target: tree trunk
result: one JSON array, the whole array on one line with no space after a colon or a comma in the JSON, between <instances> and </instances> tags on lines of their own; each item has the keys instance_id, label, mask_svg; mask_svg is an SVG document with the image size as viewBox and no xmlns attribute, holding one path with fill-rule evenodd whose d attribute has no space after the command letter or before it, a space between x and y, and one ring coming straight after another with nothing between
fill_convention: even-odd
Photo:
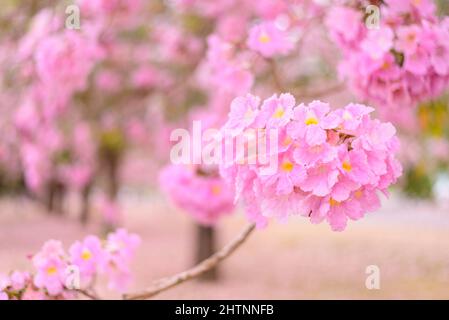
<instances>
[{"instance_id":1,"label":"tree trunk","mask_svg":"<svg viewBox=\"0 0 449 320\"><path fill-rule=\"evenodd\" d=\"M88 183L81 191L81 204L80 221L83 226L84 226L88 223L90 214L90 197L92 189L92 183Z\"/></svg>"},{"instance_id":2,"label":"tree trunk","mask_svg":"<svg viewBox=\"0 0 449 320\"><path fill-rule=\"evenodd\" d=\"M49 213L54 213L55 206L55 202L56 192L55 187L53 182L51 182L48 184L47 191L47 200L46 204L47 210Z\"/></svg>"},{"instance_id":3,"label":"tree trunk","mask_svg":"<svg viewBox=\"0 0 449 320\"><path fill-rule=\"evenodd\" d=\"M53 181L50 181L48 185L47 204L47 209L49 213L51 213L61 215L64 213L63 202L64 202L65 190L64 186L60 183L56 181L52 180Z\"/></svg>"},{"instance_id":4,"label":"tree trunk","mask_svg":"<svg viewBox=\"0 0 449 320\"><path fill-rule=\"evenodd\" d=\"M59 182L56 182L55 185L55 191L54 208L55 212L59 215L64 215L65 212L64 209L65 188L63 184Z\"/></svg>"},{"instance_id":5,"label":"tree trunk","mask_svg":"<svg viewBox=\"0 0 449 320\"><path fill-rule=\"evenodd\" d=\"M107 195L110 201L116 202L118 194L119 188L118 174L119 162L119 157L117 156L111 155L105 159L106 171L106 181ZM115 230L117 226L113 222L109 221L105 221L104 226L104 233L106 234Z\"/></svg>"},{"instance_id":6,"label":"tree trunk","mask_svg":"<svg viewBox=\"0 0 449 320\"><path fill-rule=\"evenodd\" d=\"M216 233L213 227L209 226L205 226L198 224L195 226L196 230L196 248L195 265L210 257L215 253L216 245ZM218 276L218 271L216 267L215 267L202 275L199 279L207 281L212 281L217 280Z\"/></svg>"}]
</instances>

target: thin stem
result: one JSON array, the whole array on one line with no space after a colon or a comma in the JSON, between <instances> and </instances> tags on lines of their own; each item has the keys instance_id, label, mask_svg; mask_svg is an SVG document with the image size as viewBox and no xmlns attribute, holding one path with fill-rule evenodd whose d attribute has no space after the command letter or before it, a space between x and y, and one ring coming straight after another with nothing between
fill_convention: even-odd
<instances>
[{"instance_id":1,"label":"thin stem","mask_svg":"<svg viewBox=\"0 0 449 320\"><path fill-rule=\"evenodd\" d=\"M141 292L126 294L122 298L126 300L131 300L148 299L162 292L187 281L198 277L199 276L212 269L228 257L239 247L244 243L255 228L255 224L251 224L246 227L233 241L229 243L219 251L189 270L182 272L170 277L164 278L155 282L152 286Z\"/></svg>"},{"instance_id":2,"label":"thin stem","mask_svg":"<svg viewBox=\"0 0 449 320\"><path fill-rule=\"evenodd\" d=\"M101 300L96 294L88 291L89 290L78 289L76 290L74 290L74 291L87 297L91 299L92 300Z\"/></svg>"}]
</instances>

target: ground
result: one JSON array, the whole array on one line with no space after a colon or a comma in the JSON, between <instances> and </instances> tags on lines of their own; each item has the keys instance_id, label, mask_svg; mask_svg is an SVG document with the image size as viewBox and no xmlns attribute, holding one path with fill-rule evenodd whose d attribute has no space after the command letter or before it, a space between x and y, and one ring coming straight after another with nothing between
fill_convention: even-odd
<instances>
[{"instance_id":1,"label":"ground","mask_svg":"<svg viewBox=\"0 0 449 320\"><path fill-rule=\"evenodd\" d=\"M327 225L311 225L305 218L293 218L286 224L274 223L264 230L257 230L239 250L220 266L220 280L211 283L191 281L156 296L160 299L407 299L449 299L449 210L430 203L406 200L394 195L379 212L369 214L364 220L350 223L345 232L333 233ZM159 196L127 195L122 196L125 211L124 224L130 231L140 234L143 241L133 266L135 276L131 291L144 288L154 280L182 271L192 265L194 225L186 214L175 209ZM100 227L97 217L86 229L80 226L74 213L74 205L68 204L72 210L68 217L50 216L38 205L24 198L0 199L0 272L6 272L11 269L29 269L27 257L38 249L49 238L60 239L67 246L73 241L91 233L99 233ZM241 212L237 212L234 217L226 218L217 229L220 245L224 245L244 228L246 223ZM368 290L365 285L366 267L374 264L380 268L380 290ZM99 291L103 297L112 298L120 297L102 286Z\"/></svg>"}]
</instances>

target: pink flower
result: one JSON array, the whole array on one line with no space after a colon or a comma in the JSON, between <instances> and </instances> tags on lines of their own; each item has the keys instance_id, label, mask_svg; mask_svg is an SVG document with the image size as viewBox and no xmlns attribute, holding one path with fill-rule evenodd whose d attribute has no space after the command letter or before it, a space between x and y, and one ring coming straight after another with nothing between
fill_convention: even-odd
<instances>
[{"instance_id":1,"label":"pink flower","mask_svg":"<svg viewBox=\"0 0 449 320\"><path fill-rule=\"evenodd\" d=\"M290 39L286 31L281 30L276 26L274 22L263 22L251 28L249 32L249 37L247 41L247 44L250 49L258 52L265 57L268 58L272 57L276 55L286 55L293 49L294 45Z\"/></svg>"},{"instance_id":2,"label":"pink flower","mask_svg":"<svg viewBox=\"0 0 449 320\"><path fill-rule=\"evenodd\" d=\"M361 23L363 18L361 10L356 10L352 8L341 6L333 6L329 11L326 17L325 23L333 40L343 48L351 48L359 44L364 33L365 27Z\"/></svg>"},{"instance_id":3,"label":"pink flower","mask_svg":"<svg viewBox=\"0 0 449 320\"><path fill-rule=\"evenodd\" d=\"M108 235L106 247L107 259L104 270L109 279L109 288L121 292L125 292L132 279L130 271L130 263L135 254L137 248L141 242L140 237L134 234L129 234L125 229L118 229L116 232Z\"/></svg>"},{"instance_id":4,"label":"pink flower","mask_svg":"<svg viewBox=\"0 0 449 320\"><path fill-rule=\"evenodd\" d=\"M48 37L41 42L36 50L35 56L37 73L42 82L51 90L59 89L70 94L74 91L82 89L86 86L87 78L100 54L98 47L89 39L81 35L77 32L69 31L68 31Z\"/></svg>"},{"instance_id":5,"label":"pink flower","mask_svg":"<svg viewBox=\"0 0 449 320\"><path fill-rule=\"evenodd\" d=\"M317 101L313 101L307 107L303 104L299 106L295 109L293 117L294 121L287 126L287 132L292 138L299 139L304 139L309 146L316 146L324 143L327 139L326 130L337 126L336 118L332 118L330 114L328 117L329 108L328 104Z\"/></svg>"},{"instance_id":6,"label":"pink flower","mask_svg":"<svg viewBox=\"0 0 449 320\"><path fill-rule=\"evenodd\" d=\"M349 178L345 176L341 175L340 175L337 183L333 186L331 194L330 193L331 198L339 202L347 200L352 192L360 188L360 184Z\"/></svg>"},{"instance_id":7,"label":"pink flower","mask_svg":"<svg viewBox=\"0 0 449 320\"><path fill-rule=\"evenodd\" d=\"M421 39L422 29L417 25L412 25L408 26L399 26L396 32L398 38L396 42L396 48L402 52L409 54L413 54L416 50L418 48L418 44Z\"/></svg>"},{"instance_id":8,"label":"pink flower","mask_svg":"<svg viewBox=\"0 0 449 320\"><path fill-rule=\"evenodd\" d=\"M262 176L260 180L264 186L269 187L273 185L275 187L276 191L275 190L276 195L282 195L291 194L295 186L301 185L306 178L306 168L303 166L295 163L293 159L291 159L286 155L279 164L279 167L277 173L270 175Z\"/></svg>"},{"instance_id":9,"label":"pink flower","mask_svg":"<svg viewBox=\"0 0 449 320\"><path fill-rule=\"evenodd\" d=\"M392 48L393 44L394 34L392 30L388 27L382 27L378 29L369 30L365 39L361 44L361 49L373 59L379 59Z\"/></svg>"},{"instance_id":10,"label":"pink flower","mask_svg":"<svg viewBox=\"0 0 449 320\"><path fill-rule=\"evenodd\" d=\"M345 229L348 218L352 220L357 220L363 217L365 212L371 212L377 210L380 206L380 202L375 190L369 190L361 188L353 192L350 198L346 201L339 202L333 198L329 198L329 210L327 217L329 223L334 231L341 231Z\"/></svg>"},{"instance_id":11,"label":"pink flower","mask_svg":"<svg viewBox=\"0 0 449 320\"><path fill-rule=\"evenodd\" d=\"M30 274L27 272L23 272L15 271L11 274L10 278L11 282L11 286L13 290L18 291L22 290L26 287L28 282L30 279Z\"/></svg>"},{"instance_id":12,"label":"pink flower","mask_svg":"<svg viewBox=\"0 0 449 320\"><path fill-rule=\"evenodd\" d=\"M336 158L337 154L334 148L330 144L326 143L322 143L322 144L310 146L309 144L300 144L295 148L294 153L294 158L297 163L303 164L307 166L312 166L321 161L326 162L330 162Z\"/></svg>"},{"instance_id":13,"label":"pink flower","mask_svg":"<svg viewBox=\"0 0 449 320\"><path fill-rule=\"evenodd\" d=\"M324 196L330 193L332 188L338 180L338 172L335 161L330 163L323 163L316 166L312 167L307 170L307 177L301 185L301 189L307 192L311 192L313 194L317 196Z\"/></svg>"},{"instance_id":14,"label":"pink flower","mask_svg":"<svg viewBox=\"0 0 449 320\"><path fill-rule=\"evenodd\" d=\"M65 253L61 242L53 240L47 241L39 252L33 256L32 262L37 271L34 277L34 285L38 288L47 290L50 295L55 296L60 294L64 291L65 272L67 264L64 260Z\"/></svg>"},{"instance_id":15,"label":"pink flower","mask_svg":"<svg viewBox=\"0 0 449 320\"><path fill-rule=\"evenodd\" d=\"M449 29L444 30L442 29L436 29L435 32L435 38L434 47L430 55L430 62L434 68L436 73L441 76L447 76L449 73Z\"/></svg>"},{"instance_id":16,"label":"pink flower","mask_svg":"<svg viewBox=\"0 0 449 320\"><path fill-rule=\"evenodd\" d=\"M88 282L99 269L104 268L105 258L105 253L103 249L100 241L97 237L93 236L87 236L82 242L78 241L73 244L72 245L69 250L70 259L71 263L79 268L81 275L85 277Z\"/></svg>"},{"instance_id":17,"label":"pink flower","mask_svg":"<svg viewBox=\"0 0 449 320\"><path fill-rule=\"evenodd\" d=\"M348 178L354 182L361 184L371 184L375 183L375 178L368 163L367 156L363 150L351 150L349 151L345 148L340 148L339 153L339 169L342 175Z\"/></svg>"},{"instance_id":18,"label":"pink flower","mask_svg":"<svg viewBox=\"0 0 449 320\"><path fill-rule=\"evenodd\" d=\"M249 94L244 97L239 97L233 100L230 108L229 119L225 125L226 129L235 130L237 134L242 132L245 129L251 126L254 122L259 113L259 109L260 99L250 94Z\"/></svg>"},{"instance_id":19,"label":"pink flower","mask_svg":"<svg viewBox=\"0 0 449 320\"><path fill-rule=\"evenodd\" d=\"M281 94L278 98L277 94L265 100L261 107L261 110L257 120L259 126L263 123L267 129L273 128L277 128L285 126L285 124L289 123L293 115L293 108L295 105L295 101L294 97L290 94Z\"/></svg>"},{"instance_id":20,"label":"pink flower","mask_svg":"<svg viewBox=\"0 0 449 320\"><path fill-rule=\"evenodd\" d=\"M191 167L180 165L172 165L166 167L160 174L159 180L165 193L178 207L184 210L200 223L207 225L212 225L216 223L223 217L232 213L234 206L234 194L227 186L224 180L218 176L218 172L217 168L213 168L209 171L204 168L198 167Z\"/></svg>"},{"instance_id":21,"label":"pink flower","mask_svg":"<svg viewBox=\"0 0 449 320\"><path fill-rule=\"evenodd\" d=\"M404 68L406 70L414 74L419 76L423 76L427 74L428 72L428 68L430 67L429 58L428 52L423 49L419 48L412 53L408 54L405 55Z\"/></svg>"},{"instance_id":22,"label":"pink flower","mask_svg":"<svg viewBox=\"0 0 449 320\"><path fill-rule=\"evenodd\" d=\"M251 88L254 81L254 77L248 69L249 64L247 56L243 54L237 55L235 51L235 47L230 43L225 41L214 33L207 38L208 47L206 60L199 70L198 76L200 77L200 81L204 86L220 92L224 92L234 95L247 93Z\"/></svg>"},{"instance_id":23,"label":"pink flower","mask_svg":"<svg viewBox=\"0 0 449 320\"><path fill-rule=\"evenodd\" d=\"M123 259L123 261L130 262L133 257L134 257L136 249L137 249L141 242L141 240L139 236L135 234L131 234L126 230L121 228L114 232L108 235L106 248L110 256L117 256Z\"/></svg>"}]
</instances>

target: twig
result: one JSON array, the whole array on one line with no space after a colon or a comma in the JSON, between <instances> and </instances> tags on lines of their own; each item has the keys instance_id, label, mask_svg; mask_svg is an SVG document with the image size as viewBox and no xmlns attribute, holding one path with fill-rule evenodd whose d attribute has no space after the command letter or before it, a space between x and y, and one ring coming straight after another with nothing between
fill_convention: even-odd
<instances>
[{"instance_id":1,"label":"twig","mask_svg":"<svg viewBox=\"0 0 449 320\"><path fill-rule=\"evenodd\" d=\"M131 300L148 299L164 291L182 283L195 278L212 269L222 261L228 257L239 247L244 243L255 228L255 224L251 224L244 229L243 232L219 251L189 270L185 271L170 277L164 278L153 283L154 285L141 292L126 294L122 298L126 300Z\"/></svg>"},{"instance_id":2,"label":"twig","mask_svg":"<svg viewBox=\"0 0 449 320\"><path fill-rule=\"evenodd\" d=\"M92 293L87 290L79 289L78 289L74 290L74 291L83 295L91 299L92 300L102 300L94 293Z\"/></svg>"}]
</instances>

